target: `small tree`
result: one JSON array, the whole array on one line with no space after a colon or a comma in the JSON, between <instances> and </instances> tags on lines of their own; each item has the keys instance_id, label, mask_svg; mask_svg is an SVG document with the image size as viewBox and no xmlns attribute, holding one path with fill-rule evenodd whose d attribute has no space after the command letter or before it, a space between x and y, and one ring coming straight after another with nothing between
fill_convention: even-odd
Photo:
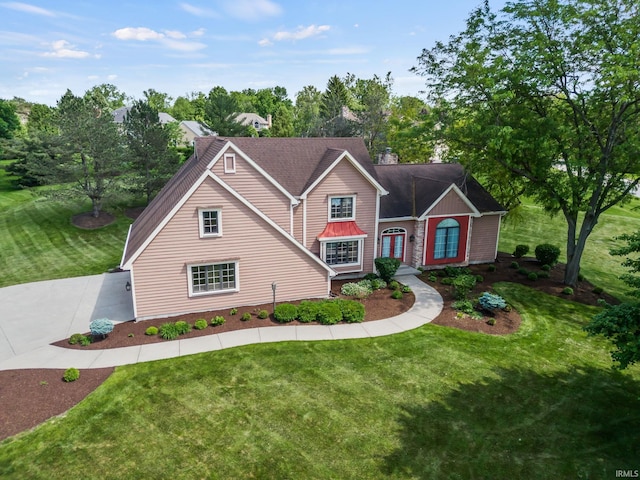
<instances>
[{"instance_id":1,"label":"small tree","mask_svg":"<svg viewBox=\"0 0 640 480\"><path fill-rule=\"evenodd\" d=\"M91 322L89 327L92 335L95 336L100 336L104 337L113 331L114 327L113 322L105 318L97 319Z\"/></svg>"}]
</instances>

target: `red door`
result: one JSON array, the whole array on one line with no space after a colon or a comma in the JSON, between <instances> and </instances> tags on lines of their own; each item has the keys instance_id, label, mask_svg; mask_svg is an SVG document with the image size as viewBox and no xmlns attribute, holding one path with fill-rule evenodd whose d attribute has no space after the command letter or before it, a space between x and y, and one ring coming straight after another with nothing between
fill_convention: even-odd
<instances>
[{"instance_id":1,"label":"red door","mask_svg":"<svg viewBox=\"0 0 640 480\"><path fill-rule=\"evenodd\" d=\"M394 233L390 234L382 234L381 249L381 256L386 257L395 258L401 261L404 261L404 253L406 233Z\"/></svg>"}]
</instances>

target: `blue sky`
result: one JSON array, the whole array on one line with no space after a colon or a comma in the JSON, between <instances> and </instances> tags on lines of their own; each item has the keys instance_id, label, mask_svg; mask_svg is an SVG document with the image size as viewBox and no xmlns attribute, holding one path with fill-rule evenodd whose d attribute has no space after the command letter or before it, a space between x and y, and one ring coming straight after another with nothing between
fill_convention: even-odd
<instances>
[{"instance_id":1,"label":"blue sky","mask_svg":"<svg viewBox=\"0 0 640 480\"><path fill-rule=\"evenodd\" d=\"M421 50L463 29L469 13L482 0L414 0L378 1L208 0L165 1L115 0L108 1L74 0L11 2L0 1L0 98L22 97L30 101L54 105L68 87L78 96L96 84L111 83L131 97L140 98L144 90L152 88L175 97L198 91L206 93L217 84L230 90L284 86L291 98L306 85L313 85L323 91L330 76L352 73L361 78L370 78L375 74L383 76L390 71L394 80L394 93L398 95L418 95L423 83L419 77L409 72ZM501 8L505 0L491 0L494 8Z\"/></svg>"}]
</instances>

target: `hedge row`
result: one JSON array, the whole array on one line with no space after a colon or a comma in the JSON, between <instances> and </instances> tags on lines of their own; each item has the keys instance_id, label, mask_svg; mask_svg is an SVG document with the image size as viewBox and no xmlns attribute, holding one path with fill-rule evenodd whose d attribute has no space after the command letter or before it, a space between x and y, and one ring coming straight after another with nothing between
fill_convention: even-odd
<instances>
[{"instance_id":1,"label":"hedge row","mask_svg":"<svg viewBox=\"0 0 640 480\"><path fill-rule=\"evenodd\" d=\"M277 305L274 313L275 320L281 323L286 323L297 320L303 323L307 323L316 321L325 325L332 325L343 321L349 323L358 323L364 320L365 312L364 305L359 302L354 300L338 299L332 300L308 301L302 301L298 306L288 303L284 303Z\"/></svg>"}]
</instances>

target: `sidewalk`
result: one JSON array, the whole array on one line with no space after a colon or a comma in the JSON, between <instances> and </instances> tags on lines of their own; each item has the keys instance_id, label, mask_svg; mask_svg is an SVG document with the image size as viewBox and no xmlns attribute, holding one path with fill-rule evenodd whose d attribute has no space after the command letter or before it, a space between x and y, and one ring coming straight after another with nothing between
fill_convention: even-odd
<instances>
[{"instance_id":1,"label":"sidewalk","mask_svg":"<svg viewBox=\"0 0 640 480\"><path fill-rule=\"evenodd\" d=\"M442 311L442 299L438 292L412 275L403 275L395 277L398 281L411 287L416 297L413 307L403 314L387 319L356 324L344 324L328 326L318 325L277 326L263 327L209 335L195 338L113 349L95 350L81 350L64 348L47 345L0 361L0 370L39 368L56 368L65 369L71 367L81 369L111 367L195 354L250 344L286 341L308 341L365 338L391 335L416 328L433 320Z\"/></svg>"}]
</instances>

